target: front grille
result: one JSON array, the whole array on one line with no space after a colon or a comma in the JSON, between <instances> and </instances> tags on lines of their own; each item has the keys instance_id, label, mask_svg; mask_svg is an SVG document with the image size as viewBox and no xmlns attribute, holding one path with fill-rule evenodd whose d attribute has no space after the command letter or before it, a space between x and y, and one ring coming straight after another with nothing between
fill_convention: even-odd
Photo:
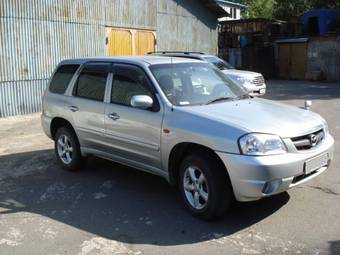
<instances>
[{"instance_id":1,"label":"front grille","mask_svg":"<svg viewBox=\"0 0 340 255\"><path fill-rule=\"evenodd\" d=\"M258 76L254 78L252 82L254 85L259 86L263 85L265 82L264 77L262 76Z\"/></svg>"},{"instance_id":2,"label":"front grille","mask_svg":"<svg viewBox=\"0 0 340 255\"><path fill-rule=\"evenodd\" d=\"M317 131L306 135L292 138L291 139L295 146L297 150L307 150L312 148L318 145L324 138L324 131L325 130L321 129Z\"/></svg>"}]
</instances>

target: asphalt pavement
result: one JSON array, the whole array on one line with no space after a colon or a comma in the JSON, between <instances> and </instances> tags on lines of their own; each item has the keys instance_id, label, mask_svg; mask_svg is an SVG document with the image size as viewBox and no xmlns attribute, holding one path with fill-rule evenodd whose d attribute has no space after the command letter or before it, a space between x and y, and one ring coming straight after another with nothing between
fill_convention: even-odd
<instances>
[{"instance_id":1,"label":"asphalt pavement","mask_svg":"<svg viewBox=\"0 0 340 255\"><path fill-rule=\"evenodd\" d=\"M149 254L315 254L340 254L340 154L339 150L340 134L340 84L287 81L269 81L266 98L302 107L305 99L313 99L312 110L321 114L328 122L330 131L336 140L335 156L331 166L323 175L285 193L250 203L236 203L230 212L223 218L217 221L205 222L192 217L182 205L177 191L161 178L127 167L100 159L90 158L82 171L74 173L63 171L57 164L53 150L53 142L44 135L40 126L39 114L0 119L0 254L51 255L74 254L85 255L132 254L136 255Z\"/></svg>"}]
</instances>

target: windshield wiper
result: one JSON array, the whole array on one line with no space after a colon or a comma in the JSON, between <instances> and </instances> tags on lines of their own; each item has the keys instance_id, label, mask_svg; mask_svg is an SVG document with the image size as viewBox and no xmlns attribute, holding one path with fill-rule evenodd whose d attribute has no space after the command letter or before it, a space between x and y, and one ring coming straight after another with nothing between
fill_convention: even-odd
<instances>
[{"instance_id":1,"label":"windshield wiper","mask_svg":"<svg viewBox=\"0 0 340 255\"><path fill-rule=\"evenodd\" d=\"M229 100L233 100L236 98L232 97L218 97L220 98L213 99L207 102L206 105L216 102L220 101Z\"/></svg>"}]
</instances>

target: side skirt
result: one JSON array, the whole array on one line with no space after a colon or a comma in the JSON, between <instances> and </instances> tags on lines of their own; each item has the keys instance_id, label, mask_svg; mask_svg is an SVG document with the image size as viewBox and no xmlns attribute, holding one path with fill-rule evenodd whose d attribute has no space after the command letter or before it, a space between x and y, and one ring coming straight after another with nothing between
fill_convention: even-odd
<instances>
[{"instance_id":1,"label":"side skirt","mask_svg":"<svg viewBox=\"0 0 340 255\"><path fill-rule=\"evenodd\" d=\"M81 147L81 151L83 156L92 155L118 163L149 173L159 176L165 179L169 182L169 174L161 169L157 168L127 159L122 157L107 153L94 149L93 149L86 147Z\"/></svg>"}]
</instances>

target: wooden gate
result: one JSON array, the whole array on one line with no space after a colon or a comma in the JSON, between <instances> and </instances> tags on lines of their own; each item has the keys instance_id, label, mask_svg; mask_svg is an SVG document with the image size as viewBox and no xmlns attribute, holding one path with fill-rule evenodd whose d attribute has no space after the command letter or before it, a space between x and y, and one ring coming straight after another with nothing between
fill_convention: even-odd
<instances>
[{"instance_id":1,"label":"wooden gate","mask_svg":"<svg viewBox=\"0 0 340 255\"><path fill-rule=\"evenodd\" d=\"M306 66L307 60L307 43L285 43L279 45L279 72L280 78L285 79L297 79L301 80L305 79Z\"/></svg>"},{"instance_id":2,"label":"wooden gate","mask_svg":"<svg viewBox=\"0 0 340 255\"><path fill-rule=\"evenodd\" d=\"M114 56L143 55L149 52L155 51L156 45L156 40L155 35L156 35L154 31L142 30L131 29L115 28L110 28L108 32L107 40L108 48L108 52L109 56Z\"/></svg>"},{"instance_id":3,"label":"wooden gate","mask_svg":"<svg viewBox=\"0 0 340 255\"><path fill-rule=\"evenodd\" d=\"M108 37L108 48L109 54L110 56L119 55L132 55L133 51L132 46L132 33L128 30L124 30L112 29Z\"/></svg>"}]
</instances>

